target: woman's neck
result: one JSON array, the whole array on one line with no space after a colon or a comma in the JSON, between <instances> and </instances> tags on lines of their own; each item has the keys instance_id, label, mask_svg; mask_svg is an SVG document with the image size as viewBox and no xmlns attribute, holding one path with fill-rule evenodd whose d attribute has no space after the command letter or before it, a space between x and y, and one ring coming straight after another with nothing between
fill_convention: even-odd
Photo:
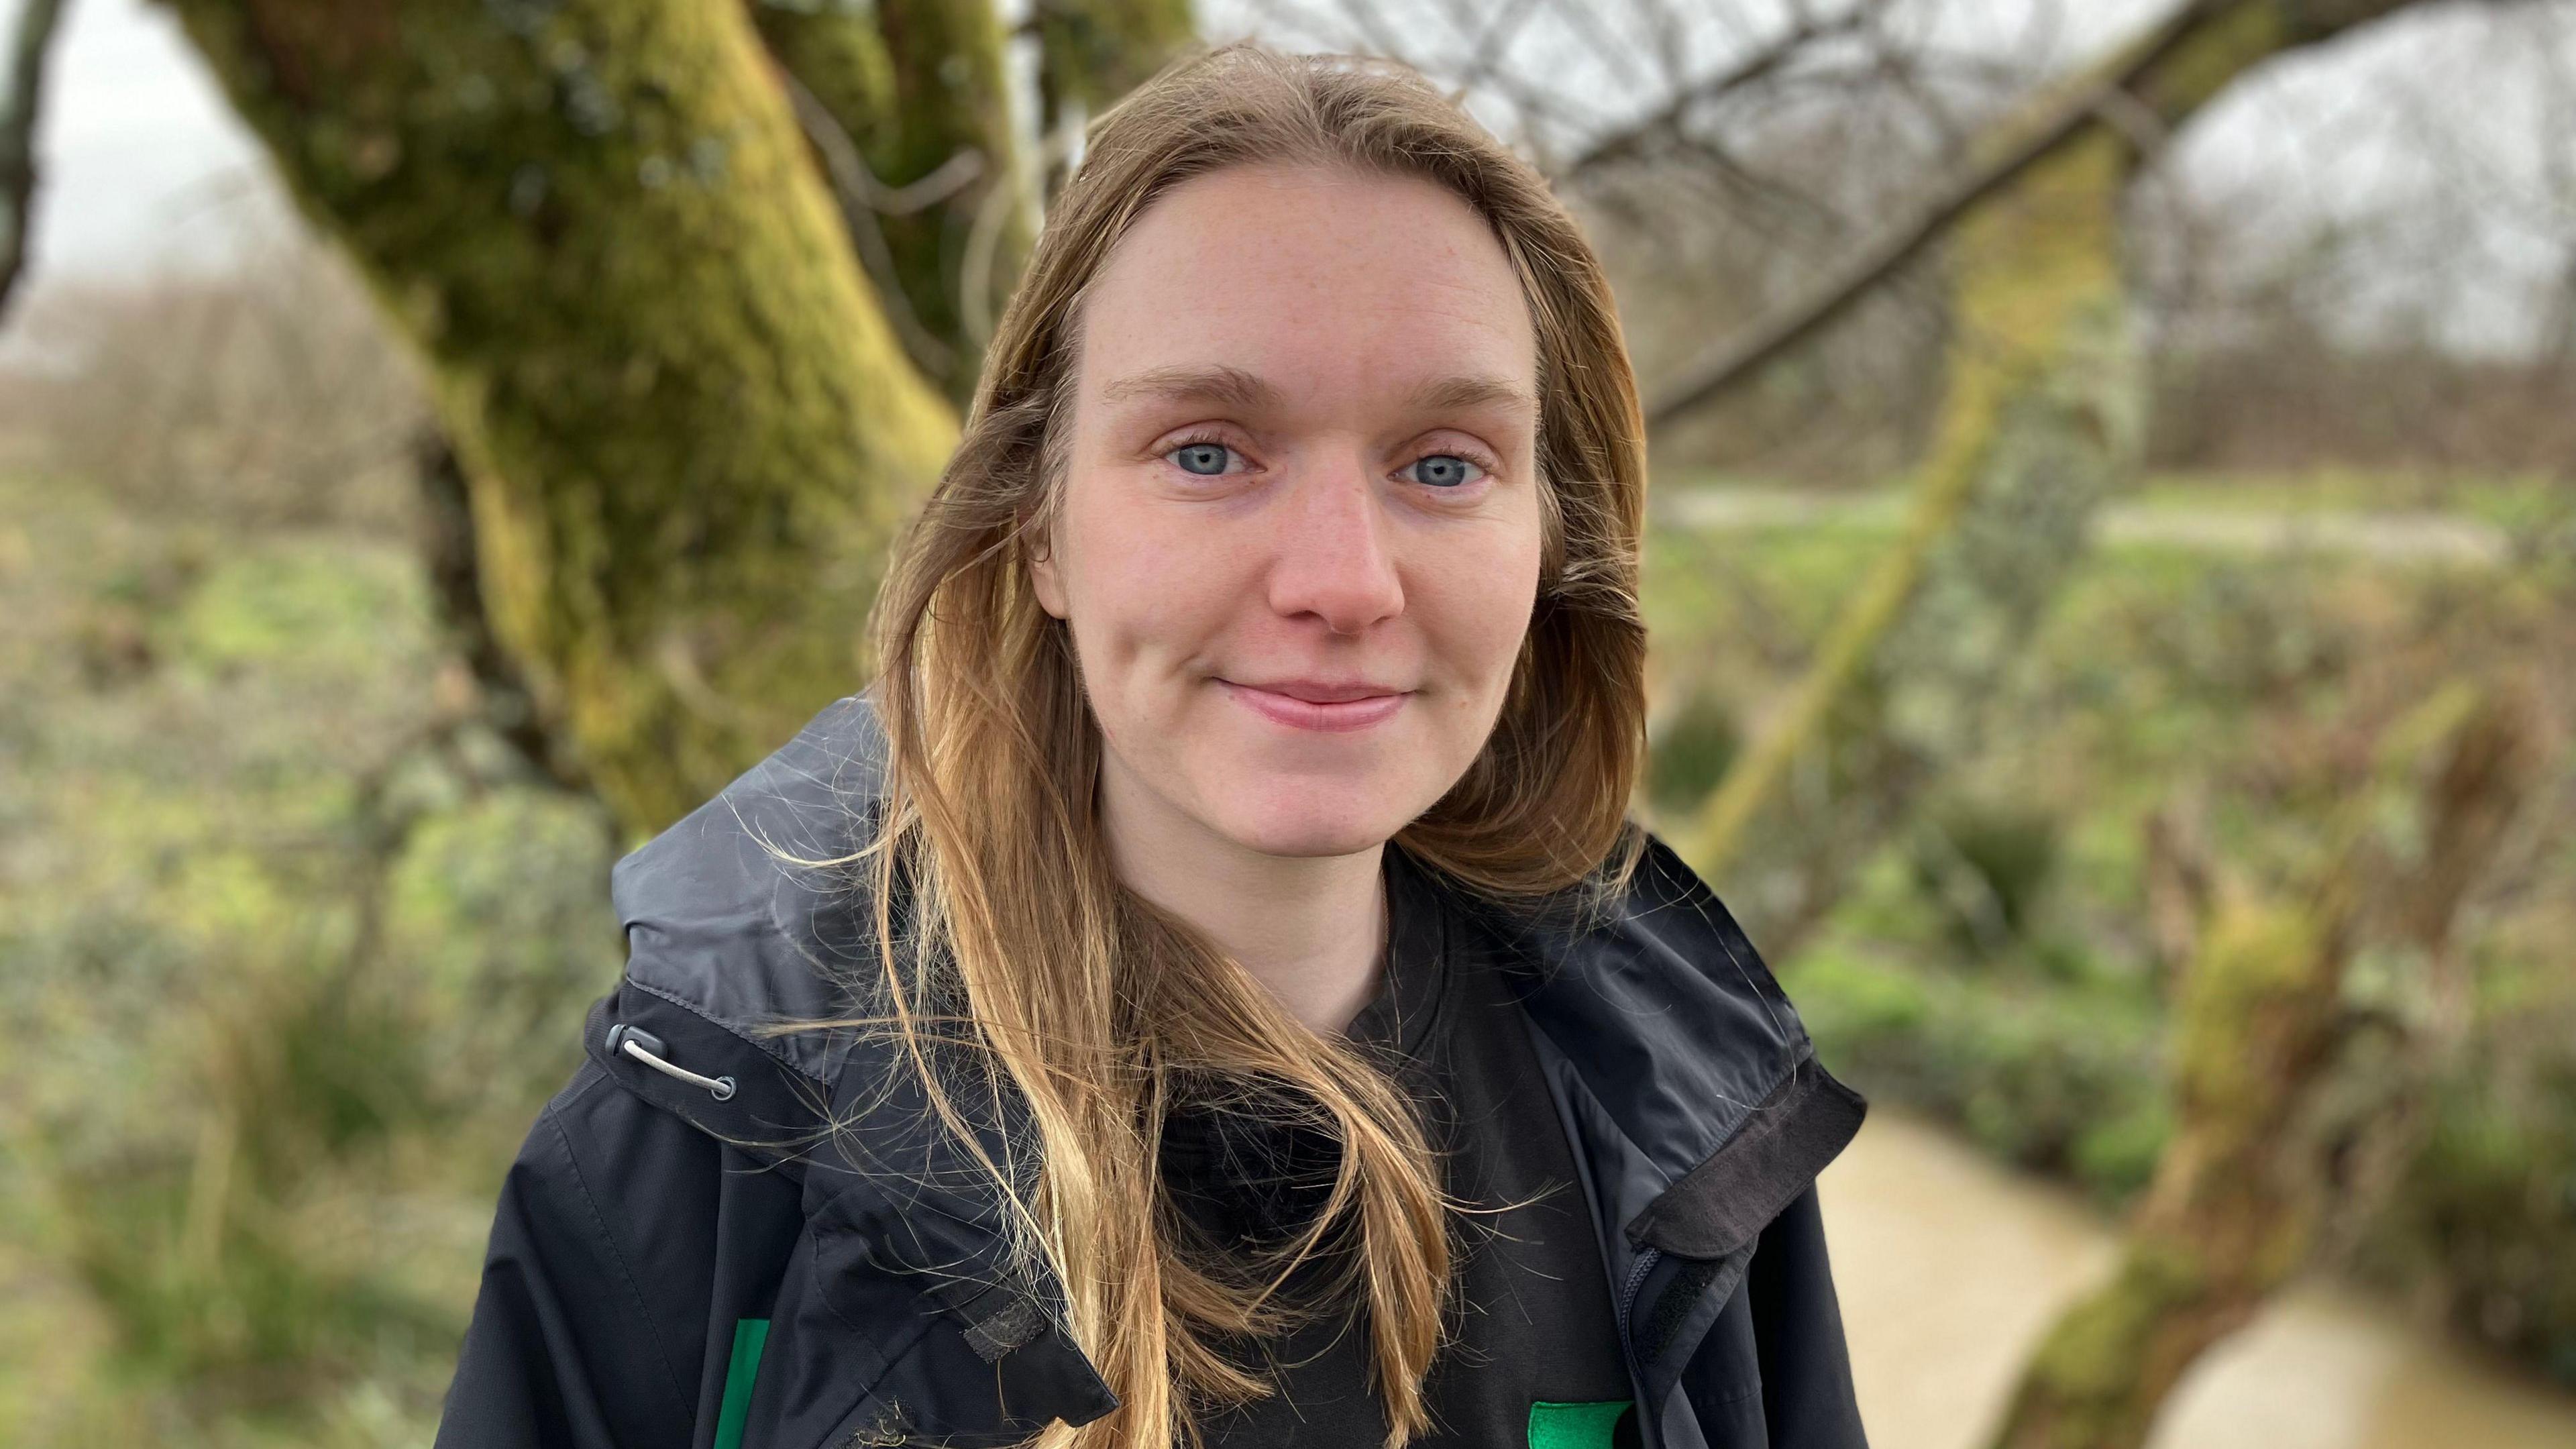
<instances>
[{"instance_id":1,"label":"woman's neck","mask_svg":"<svg viewBox=\"0 0 2576 1449\"><path fill-rule=\"evenodd\" d=\"M1290 1014L1320 1035L1340 1034L1377 992L1386 933L1386 905L1381 878L1383 844L1347 856L1287 857L1263 854L1218 835L1113 769L1104 773L1100 800L1103 828L1114 868L1122 882L1149 902L1206 935L1220 950L1242 964Z\"/></svg>"}]
</instances>

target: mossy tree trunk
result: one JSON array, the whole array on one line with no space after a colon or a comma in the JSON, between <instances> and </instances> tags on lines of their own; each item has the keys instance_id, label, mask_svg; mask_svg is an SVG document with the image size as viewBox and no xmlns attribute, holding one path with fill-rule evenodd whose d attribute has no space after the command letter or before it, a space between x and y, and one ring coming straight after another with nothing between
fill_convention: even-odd
<instances>
[{"instance_id":1,"label":"mossy tree trunk","mask_svg":"<svg viewBox=\"0 0 2576 1449\"><path fill-rule=\"evenodd\" d=\"M1725 778L1683 835L1695 863L1723 881L1765 951L1786 955L1841 896L1856 865L1910 815L1926 786L1975 746L1984 709L2083 555L2093 514L2105 494L2136 470L2145 404L2143 370L2129 330L2118 217L2144 142L2179 127L2237 77L2261 62L2398 8L2402 0L2236 0L2198 5L1999 127L1984 143L1995 156L2016 153L2074 97L2090 98L2092 119L2066 133L1962 217L1950 239L1952 334L1946 392L1905 532L1842 609L1781 718Z\"/></svg>"},{"instance_id":2,"label":"mossy tree trunk","mask_svg":"<svg viewBox=\"0 0 2576 1449\"><path fill-rule=\"evenodd\" d=\"M4 315L24 270L33 229L33 206L39 186L33 135L41 112L47 71L66 0L22 0L9 48L6 73L0 75L0 315Z\"/></svg>"},{"instance_id":3,"label":"mossy tree trunk","mask_svg":"<svg viewBox=\"0 0 2576 1449\"><path fill-rule=\"evenodd\" d=\"M328 0L169 0L238 109L262 137L306 215L344 243L426 361L436 401L472 487L478 549L492 621L604 797L631 829L651 829L692 807L859 677L858 632L893 528L954 443L953 411L904 359L848 248L744 11L676 0L427 0L392 8Z\"/></svg>"},{"instance_id":4,"label":"mossy tree trunk","mask_svg":"<svg viewBox=\"0 0 2576 1449\"><path fill-rule=\"evenodd\" d=\"M2536 761L2536 717L2517 694L2456 689L2435 697L2389 734L2380 781L2354 792L2334 833L2340 841L2326 878L2302 899L2259 898L2244 889L2223 895L2179 984L2171 1068L2177 1124L2111 1281L2060 1316L2027 1366L1995 1443L1999 1449L2131 1449L2145 1442L2162 1400L2201 1353L2249 1319L2271 1292L2308 1259L2339 1160L2349 1153L2353 1134L2333 1119L2334 1068L2357 1024L2344 999L2345 968L2365 943L2389 937L2438 955L2469 890L2494 857Z\"/></svg>"}]
</instances>

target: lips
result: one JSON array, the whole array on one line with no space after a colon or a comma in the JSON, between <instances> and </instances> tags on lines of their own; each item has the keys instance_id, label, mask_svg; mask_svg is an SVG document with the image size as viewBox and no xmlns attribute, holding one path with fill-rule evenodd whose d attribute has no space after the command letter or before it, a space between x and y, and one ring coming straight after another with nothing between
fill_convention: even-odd
<instances>
[{"instance_id":1,"label":"lips","mask_svg":"<svg viewBox=\"0 0 2576 1449\"><path fill-rule=\"evenodd\" d=\"M1218 681L1236 700L1274 723L1292 728L1322 732L1345 732L1365 729L1390 719L1400 710L1411 692L1365 681L1280 680L1254 684L1222 679Z\"/></svg>"}]
</instances>

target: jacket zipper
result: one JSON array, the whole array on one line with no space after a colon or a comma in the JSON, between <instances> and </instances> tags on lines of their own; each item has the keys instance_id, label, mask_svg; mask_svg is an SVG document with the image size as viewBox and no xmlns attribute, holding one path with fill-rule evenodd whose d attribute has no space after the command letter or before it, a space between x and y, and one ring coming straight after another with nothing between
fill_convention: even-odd
<instances>
[{"instance_id":1,"label":"jacket zipper","mask_svg":"<svg viewBox=\"0 0 2576 1449\"><path fill-rule=\"evenodd\" d=\"M1661 1257L1660 1248L1647 1247L1633 1264L1622 1291L1618 1307L1618 1323L1622 1341L1632 1370L1642 1383L1642 1362L1638 1355L1632 1327L1633 1310L1646 1278Z\"/></svg>"},{"instance_id":2,"label":"jacket zipper","mask_svg":"<svg viewBox=\"0 0 2576 1449\"><path fill-rule=\"evenodd\" d=\"M1632 1327L1634 1308L1645 1280L1661 1257L1661 1249L1648 1246L1641 1254L1628 1272L1616 1305L1618 1329L1622 1348L1638 1398L1635 1409L1640 1441L1648 1447L1662 1443L1657 1426L1651 1424L1645 1395L1646 1381Z\"/></svg>"}]
</instances>

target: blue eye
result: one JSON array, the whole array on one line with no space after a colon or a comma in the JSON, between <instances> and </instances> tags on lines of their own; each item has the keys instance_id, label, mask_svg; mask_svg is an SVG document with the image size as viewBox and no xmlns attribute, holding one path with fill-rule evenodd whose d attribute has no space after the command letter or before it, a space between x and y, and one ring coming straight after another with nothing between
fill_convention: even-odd
<instances>
[{"instance_id":1,"label":"blue eye","mask_svg":"<svg viewBox=\"0 0 2576 1449\"><path fill-rule=\"evenodd\" d=\"M1431 454L1417 460L1409 466L1415 481L1434 487L1458 487L1485 477L1483 469L1468 459L1452 454Z\"/></svg>"},{"instance_id":2,"label":"blue eye","mask_svg":"<svg viewBox=\"0 0 2576 1449\"><path fill-rule=\"evenodd\" d=\"M1185 471L1199 476L1217 476L1224 473L1231 450L1224 445L1201 442L1181 445L1164 455Z\"/></svg>"}]
</instances>

